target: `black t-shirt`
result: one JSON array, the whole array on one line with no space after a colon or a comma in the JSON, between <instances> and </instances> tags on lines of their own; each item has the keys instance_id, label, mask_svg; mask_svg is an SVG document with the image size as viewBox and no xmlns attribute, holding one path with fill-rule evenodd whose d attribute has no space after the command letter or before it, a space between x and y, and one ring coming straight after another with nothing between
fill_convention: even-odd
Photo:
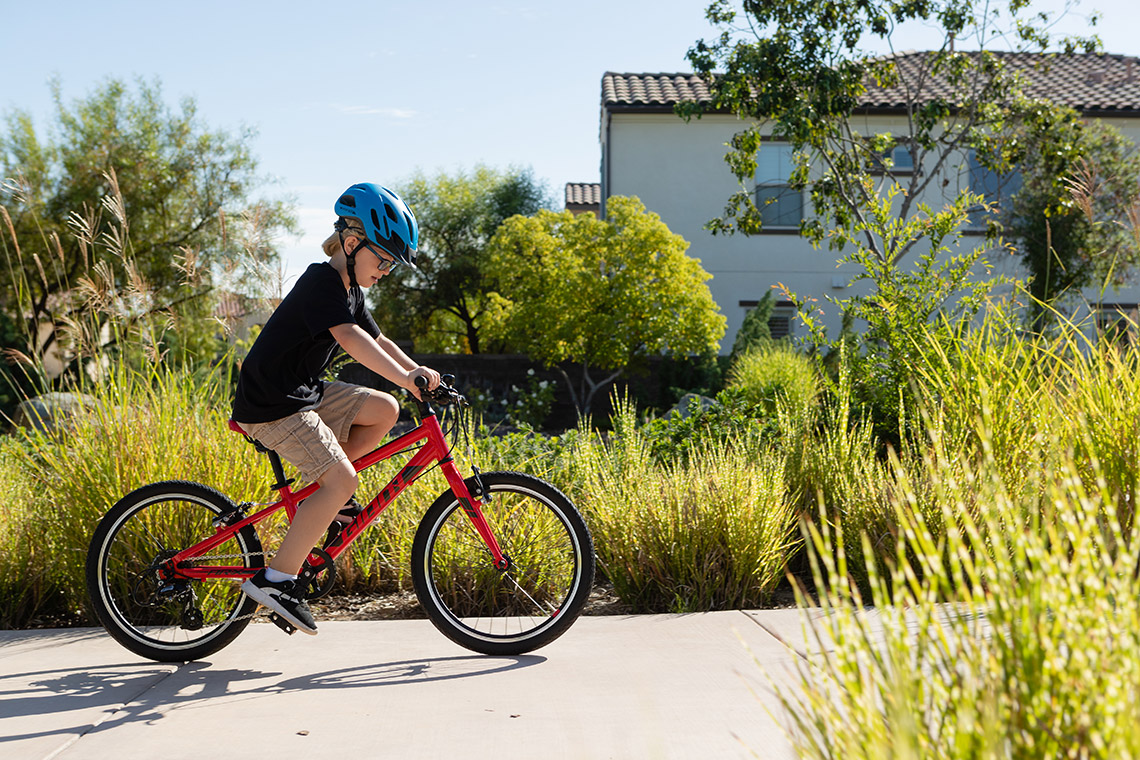
<instances>
[{"instance_id":1,"label":"black t-shirt","mask_svg":"<svg viewBox=\"0 0 1140 760\"><path fill-rule=\"evenodd\" d=\"M314 263L308 267L268 320L242 364L235 396L232 415L236 422L259 423L273 421L316 406L323 396L323 383L320 378L341 349L328 329L342 324L355 323L375 338L381 334L365 305L364 294L358 286L346 291L340 273L328 263Z\"/></svg>"}]
</instances>

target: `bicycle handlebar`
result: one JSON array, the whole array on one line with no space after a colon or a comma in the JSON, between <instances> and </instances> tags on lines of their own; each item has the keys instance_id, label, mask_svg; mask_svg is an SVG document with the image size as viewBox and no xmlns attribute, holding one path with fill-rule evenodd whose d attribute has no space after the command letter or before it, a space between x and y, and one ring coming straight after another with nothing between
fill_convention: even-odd
<instances>
[{"instance_id":1,"label":"bicycle handlebar","mask_svg":"<svg viewBox=\"0 0 1140 760\"><path fill-rule=\"evenodd\" d=\"M433 390L427 390L427 377L417 376L414 381L424 402L430 400L446 404L466 405L466 398L453 387L456 378L450 374L443 374L441 378L441 383Z\"/></svg>"}]
</instances>

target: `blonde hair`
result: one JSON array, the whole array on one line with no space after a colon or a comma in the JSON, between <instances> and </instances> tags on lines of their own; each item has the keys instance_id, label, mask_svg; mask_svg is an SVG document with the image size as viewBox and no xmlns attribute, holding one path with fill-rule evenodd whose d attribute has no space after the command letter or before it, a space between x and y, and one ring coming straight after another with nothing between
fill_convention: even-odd
<instances>
[{"instance_id":1,"label":"blonde hair","mask_svg":"<svg viewBox=\"0 0 1140 760\"><path fill-rule=\"evenodd\" d=\"M356 217L340 217L341 221L345 222L347 226L343 233L347 235L352 235L362 240L367 240L362 223ZM341 250L342 232L335 231L322 243L321 247L326 256L331 257Z\"/></svg>"}]
</instances>

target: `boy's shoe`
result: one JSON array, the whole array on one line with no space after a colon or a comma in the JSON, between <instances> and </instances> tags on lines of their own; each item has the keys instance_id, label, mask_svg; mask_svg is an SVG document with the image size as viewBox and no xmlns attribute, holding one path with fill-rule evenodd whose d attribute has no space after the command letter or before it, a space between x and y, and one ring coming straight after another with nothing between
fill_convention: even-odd
<instances>
[{"instance_id":1,"label":"boy's shoe","mask_svg":"<svg viewBox=\"0 0 1140 760\"><path fill-rule=\"evenodd\" d=\"M339 512L328 528L322 548L326 550L341 542L343 529L365 510L353 496Z\"/></svg>"},{"instance_id":2,"label":"boy's shoe","mask_svg":"<svg viewBox=\"0 0 1140 760\"><path fill-rule=\"evenodd\" d=\"M275 583L267 580L265 576L265 569L263 568L254 576L242 583L241 589L246 595L277 613L297 629L309 635L317 635L317 627L309 607L303 596L296 591L297 582L292 580Z\"/></svg>"},{"instance_id":3,"label":"boy's shoe","mask_svg":"<svg viewBox=\"0 0 1140 760\"><path fill-rule=\"evenodd\" d=\"M345 507L340 510L334 520L334 523L341 524L347 524L351 522L364 511L364 507L353 496L346 502Z\"/></svg>"}]
</instances>

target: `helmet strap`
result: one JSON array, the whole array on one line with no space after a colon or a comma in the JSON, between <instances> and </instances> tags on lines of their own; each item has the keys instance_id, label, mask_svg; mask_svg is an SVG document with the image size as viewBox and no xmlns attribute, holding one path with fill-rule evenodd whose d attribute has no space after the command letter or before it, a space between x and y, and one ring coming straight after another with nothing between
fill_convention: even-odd
<instances>
[{"instance_id":1,"label":"helmet strap","mask_svg":"<svg viewBox=\"0 0 1140 760\"><path fill-rule=\"evenodd\" d=\"M350 288L357 288L358 284L355 277L354 266L355 268L355 252L349 253L346 248L344 235L347 224L342 227L338 224L337 230L340 237L340 242L346 258L346 268L349 279L349 284ZM357 247L359 248L359 242Z\"/></svg>"}]
</instances>

